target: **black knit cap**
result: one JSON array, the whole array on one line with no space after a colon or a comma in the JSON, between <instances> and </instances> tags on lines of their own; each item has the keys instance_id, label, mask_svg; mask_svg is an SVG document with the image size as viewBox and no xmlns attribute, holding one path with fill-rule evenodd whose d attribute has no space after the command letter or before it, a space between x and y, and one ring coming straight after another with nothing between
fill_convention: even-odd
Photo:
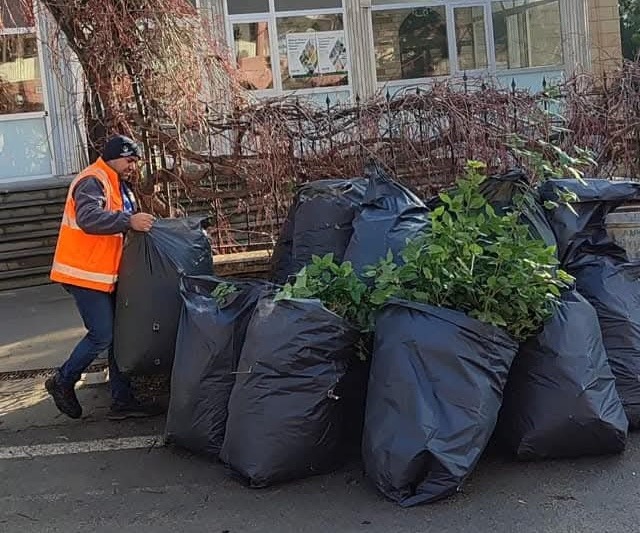
<instances>
[{"instance_id":1,"label":"black knit cap","mask_svg":"<svg viewBox=\"0 0 640 533\"><path fill-rule=\"evenodd\" d=\"M120 135L118 135L109 139L106 143L103 151L102 158L105 162L108 161L120 158L129 157L136 157L141 160L142 154L140 148L133 140L128 137Z\"/></svg>"}]
</instances>

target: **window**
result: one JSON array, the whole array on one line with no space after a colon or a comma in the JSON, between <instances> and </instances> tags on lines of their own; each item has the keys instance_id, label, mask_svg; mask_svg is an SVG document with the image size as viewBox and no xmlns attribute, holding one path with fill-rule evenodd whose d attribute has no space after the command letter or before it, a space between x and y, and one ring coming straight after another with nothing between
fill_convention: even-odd
<instances>
[{"instance_id":1,"label":"window","mask_svg":"<svg viewBox=\"0 0 640 533\"><path fill-rule=\"evenodd\" d=\"M561 22L559 0L516 0L506 1L484 0L459 0L455 2L416 0L372 0L373 40L376 60L377 80L381 82L425 79L477 71L492 73L514 69L541 67L558 67L563 63Z\"/></svg>"},{"instance_id":2,"label":"window","mask_svg":"<svg viewBox=\"0 0 640 533\"><path fill-rule=\"evenodd\" d=\"M282 87L285 91L319 87L334 87L348 84L346 48L342 15L311 15L307 16L279 18L277 22L282 82Z\"/></svg>"},{"instance_id":3,"label":"window","mask_svg":"<svg viewBox=\"0 0 640 533\"><path fill-rule=\"evenodd\" d=\"M383 81L440 76L449 74L449 57L445 7L430 8L402 9L377 11L373 12L374 41L378 80Z\"/></svg>"},{"instance_id":4,"label":"window","mask_svg":"<svg viewBox=\"0 0 640 533\"><path fill-rule=\"evenodd\" d=\"M253 90L264 90L273 88L273 72L271 66L270 41L267 21L262 22L240 23L233 24L235 55L238 67L242 74L242 81L245 88Z\"/></svg>"},{"instance_id":5,"label":"window","mask_svg":"<svg viewBox=\"0 0 640 533\"><path fill-rule=\"evenodd\" d=\"M52 160L49 148L45 112L45 93L43 85L39 52L39 44L35 27L35 21L25 14L19 2L3 2L0 8L0 181L52 175Z\"/></svg>"},{"instance_id":6,"label":"window","mask_svg":"<svg viewBox=\"0 0 640 533\"><path fill-rule=\"evenodd\" d=\"M275 11L293 11L317 9L338 8L342 8L342 0L275 0Z\"/></svg>"},{"instance_id":7,"label":"window","mask_svg":"<svg viewBox=\"0 0 640 533\"><path fill-rule=\"evenodd\" d=\"M0 115L31 112L44 111L44 105L37 39L34 28L20 28L12 27L11 21L17 20L9 17L7 24L3 18L4 29L0 29ZM2 16L8 16L4 10Z\"/></svg>"},{"instance_id":8,"label":"window","mask_svg":"<svg viewBox=\"0 0 640 533\"><path fill-rule=\"evenodd\" d=\"M234 15L258 13L269 13L269 0L244 0L240 1L236 0L227 0L227 6L229 15Z\"/></svg>"},{"instance_id":9,"label":"window","mask_svg":"<svg viewBox=\"0 0 640 533\"><path fill-rule=\"evenodd\" d=\"M488 68L487 45L485 26L484 6L477 6L475 7L460 7L454 9L456 40L456 50L459 70L473 70Z\"/></svg>"},{"instance_id":10,"label":"window","mask_svg":"<svg viewBox=\"0 0 640 533\"><path fill-rule=\"evenodd\" d=\"M561 64L563 60L562 45L562 33L559 1L539 0L514 0L492 2L493 20L493 28L497 67L509 69L518 68L537 67Z\"/></svg>"},{"instance_id":11,"label":"window","mask_svg":"<svg viewBox=\"0 0 640 533\"><path fill-rule=\"evenodd\" d=\"M27 13L21 7L21 2L14 0L13 2L9 0L9 2L0 2L0 27L4 30L8 30L22 28L29 28L34 27L35 23Z\"/></svg>"},{"instance_id":12,"label":"window","mask_svg":"<svg viewBox=\"0 0 640 533\"><path fill-rule=\"evenodd\" d=\"M349 86L349 66L342 0L251 0L247 2L227 1L227 5L237 65L247 88L272 93L295 91L304 94L321 93L325 95L342 92Z\"/></svg>"}]
</instances>

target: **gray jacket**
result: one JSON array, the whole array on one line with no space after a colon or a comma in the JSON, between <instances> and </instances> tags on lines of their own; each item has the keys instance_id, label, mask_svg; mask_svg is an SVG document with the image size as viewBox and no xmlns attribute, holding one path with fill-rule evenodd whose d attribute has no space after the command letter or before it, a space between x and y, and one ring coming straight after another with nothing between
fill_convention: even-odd
<instances>
[{"instance_id":1,"label":"gray jacket","mask_svg":"<svg viewBox=\"0 0 640 533\"><path fill-rule=\"evenodd\" d=\"M131 214L120 211L105 211L106 199L104 188L98 178L87 177L77 184L73 192L73 196L76 206L76 221L78 225L86 234L110 235L127 232L130 228L130 222ZM133 207L133 212L137 212L137 203L131 190L125 182L121 182L122 186Z\"/></svg>"}]
</instances>

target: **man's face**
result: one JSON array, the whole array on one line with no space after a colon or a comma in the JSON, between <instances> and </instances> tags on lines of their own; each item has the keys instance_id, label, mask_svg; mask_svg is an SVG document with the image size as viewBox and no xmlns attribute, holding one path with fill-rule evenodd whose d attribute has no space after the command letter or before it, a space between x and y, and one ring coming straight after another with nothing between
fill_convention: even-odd
<instances>
[{"instance_id":1,"label":"man's face","mask_svg":"<svg viewBox=\"0 0 640 533\"><path fill-rule=\"evenodd\" d=\"M120 178L125 179L129 179L137 174L139 162L139 159L136 157L130 156L132 157L125 157L112 160L108 161L108 165L117 173Z\"/></svg>"}]
</instances>

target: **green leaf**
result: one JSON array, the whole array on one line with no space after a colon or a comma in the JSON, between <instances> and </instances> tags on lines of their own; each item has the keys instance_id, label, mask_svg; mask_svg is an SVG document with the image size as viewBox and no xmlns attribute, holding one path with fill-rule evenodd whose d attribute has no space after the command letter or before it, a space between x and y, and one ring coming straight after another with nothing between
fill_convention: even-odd
<instances>
[{"instance_id":1,"label":"green leaf","mask_svg":"<svg viewBox=\"0 0 640 533\"><path fill-rule=\"evenodd\" d=\"M226 305L230 298L234 293L238 292L238 288L232 283L227 282L223 282L218 284L214 290L212 291L212 295L216 300L219 306L223 306Z\"/></svg>"},{"instance_id":2,"label":"green leaf","mask_svg":"<svg viewBox=\"0 0 640 533\"><path fill-rule=\"evenodd\" d=\"M478 209L482 207L486 204L486 200L482 197L480 196L476 196L478 197L473 198L470 203L470 207L473 209Z\"/></svg>"},{"instance_id":3,"label":"green leaf","mask_svg":"<svg viewBox=\"0 0 640 533\"><path fill-rule=\"evenodd\" d=\"M579 182L584 184L584 175L582 172L577 169L573 167L567 167L567 171Z\"/></svg>"},{"instance_id":4,"label":"green leaf","mask_svg":"<svg viewBox=\"0 0 640 533\"><path fill-rule=\"evenodd\" d=\"M449 195L445 193L440 193L439 196L440 200L447 205L451 205L452 201ZM443 210L444 212L444 208L443 206Z\"/></svg>"}]
</instances>

